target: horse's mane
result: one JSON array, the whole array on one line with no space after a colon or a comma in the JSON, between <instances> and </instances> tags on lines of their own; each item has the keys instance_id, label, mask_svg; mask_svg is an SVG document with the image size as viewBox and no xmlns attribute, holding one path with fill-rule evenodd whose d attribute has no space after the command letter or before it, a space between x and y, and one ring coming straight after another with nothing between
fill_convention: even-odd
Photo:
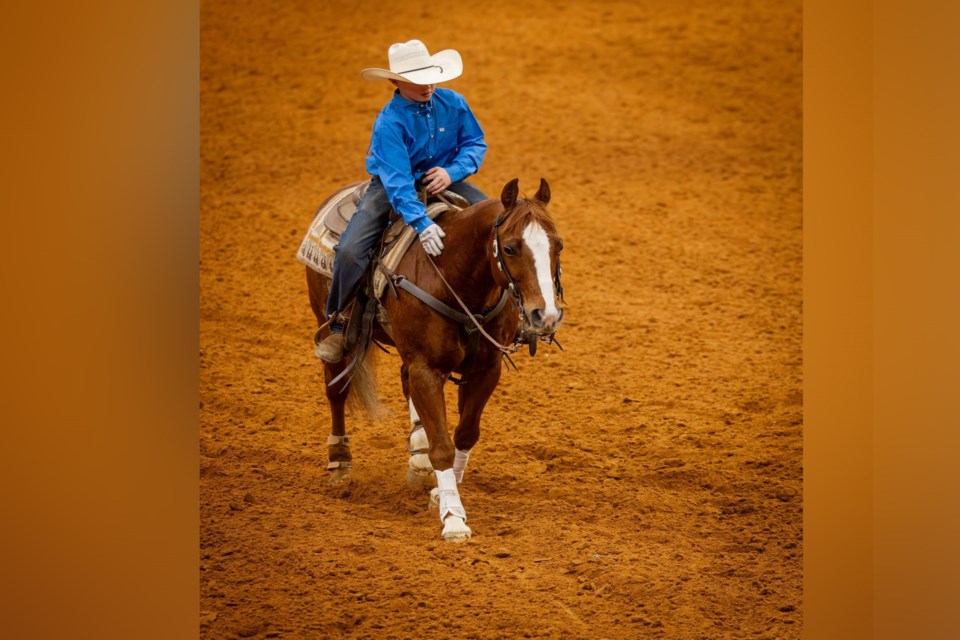
<instances>
[{"instance_id":1,"label":"horse's mane","mask_svg":"<svg viewBox=\"0 0 960 640\"><path fill-rule=\"evenodd\" d=\"M551 213L546 209L545 205L536 200L525 199L518 199L512 208L503 214L504 219L501 228L502 232L508 234L514 231L518 231L518 227L525 226L530 222L537 222L549 234L556 229L556 223Z\"/></svg>"}]
</instances>

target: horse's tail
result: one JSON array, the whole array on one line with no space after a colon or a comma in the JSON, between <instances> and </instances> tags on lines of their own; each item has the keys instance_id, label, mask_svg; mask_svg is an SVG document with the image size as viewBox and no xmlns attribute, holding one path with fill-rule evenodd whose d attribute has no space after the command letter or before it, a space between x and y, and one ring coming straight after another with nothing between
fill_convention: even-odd
<instances>
[{"instance_id":1,"label":"horse's tail","mask_svg":"<svg viewBox=\"0 0 960 640\"><path fill-rule=\"evenodd\" d=\"M378 421L386 418L388 413L380 398L375 373L375 352L368 350L360 356L362 357L353 371L349 386L348 397L348 406L353 410L362 410L371 420Z\"/></svg>"}]
</instances>

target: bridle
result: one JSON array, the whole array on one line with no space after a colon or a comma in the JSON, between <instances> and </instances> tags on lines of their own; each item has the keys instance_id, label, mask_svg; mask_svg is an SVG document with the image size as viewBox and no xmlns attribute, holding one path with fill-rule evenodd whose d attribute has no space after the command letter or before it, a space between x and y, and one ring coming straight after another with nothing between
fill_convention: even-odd
<instances>
[{"instance_id":1,"label":"bridle","mask_svg":"<svg viewBox=\"0 0 960 640\"><path fill-rule=\"evenodd\" d=\"M427 261L433 268L446 288L464 312L462 316L401 276L388 272L379 261L378 265L395 285L404 289L441 314L463 324L468 328L468 333L476 332L501 352L512 366L509 355L518 351L523 344L528 344L531 356L535 355L537 342L542 341L563 348L553 333L539 333L530 329L533 325L527 316L523 306L522 293L503 259L501 249L500 228L507 216L501 213L494 223L493 253L497 260L497 266L509 282L500 301L490 315L480 319L470 310L446 279L439 267L429 254L425 254ZM509 345L501 344L484 329L483 325L502 310L509 293L519 311L520 321L513 343ZM556 293L560 300L565 303L561 281L562 272L558 253L553 280ZM452 208L461 209L441 195L437 196ZM426 200L425 190L420 196ZM461 322L465 318L468 322Z\"/></svg>"},{"instance_id":2,"label":"bridle","mask_svg":"<svg viewBox=\"0 0 960 640\"><path fill-rule=\"evenodd\" d=\"M501 215L497 219L494 224L493 253L497 260L498 267L504 274L508 282L508 288L515 297L522 310L522 294L507 266L502 256L500 236L500 227L505 220L505 216ZM560 300L565 303L561 281L562 270L560 264L560 258L558 253L553 280L555 291Z\"/></svg>"},{"instance_id":3,"label":"bridle","mask_svg":"<svg viewBox=\"0 0 960 640\"><path fill-rule=\"evenodd\" d=\"M506 218L506 214L498 216L494 224L493 252L499 269L507 279L508 284L507 288L513 296L520 313L521 320L514 343L515 348L524 343L528 343L531 355L535 354L537 341L541 340L550 344L555 344L562 350L559 342L555 340L554 332L547 333L537 332L531 329L533 324L527 315L523 303L522 293L505 262L501 248L500 229ZM565 302L561 280L562 270L560 266L560 257L558 252L553 279L556 294L564 304ZM560 318L564 312L561 308Z\"/></svg>"}]
</instances>

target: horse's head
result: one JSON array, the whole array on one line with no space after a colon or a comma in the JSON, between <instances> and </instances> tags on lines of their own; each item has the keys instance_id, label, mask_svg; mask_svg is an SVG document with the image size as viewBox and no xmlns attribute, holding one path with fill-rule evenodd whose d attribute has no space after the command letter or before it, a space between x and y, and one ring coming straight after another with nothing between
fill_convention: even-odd
<instances>
[{"instance_id":1,"label":"horse's head","mask_svg":"<svg viewBox=\"0 0 960 640\"><path fill-rule=\"evenodd\" d=\"M563 245L552 216L546 209L550 199L550 187L543 178L534 199L518 199L518 178L507 183L500 196L504 211L495 224L493 243L494 278L501 286L510 287L519 300L524 319L524 332L550 337L558 328L563 316L559 258Z\"/></svg>"}]
</instances>

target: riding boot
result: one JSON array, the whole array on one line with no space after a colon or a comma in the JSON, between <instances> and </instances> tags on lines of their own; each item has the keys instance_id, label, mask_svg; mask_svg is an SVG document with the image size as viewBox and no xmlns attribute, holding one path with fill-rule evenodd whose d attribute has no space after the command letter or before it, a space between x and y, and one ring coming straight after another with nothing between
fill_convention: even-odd
<instances>
[{"instance_id":1,"label":"riding boot","mask_svg":"<svg viewBox=\"0 0 960 640\"><path fill-rule=\"evenodd\" d=\"M341 361L344 355L344 344L345 340L342 333L333 333L317 345L315 353L318 358L329 364L334 364Z\"/></svg>"},{"instance_id":2,"label":"riding boot","mask_svg":"<svg viewBox=\"0 0 960 640\"><path fill-rule=\"evenodd\" d=\"M316 345L315 355L323 361L329 364L334 364L341 361L344 357L345 343L345 338L342 324L332 324L330 335Z\"/></svg>"}]
</instances>

